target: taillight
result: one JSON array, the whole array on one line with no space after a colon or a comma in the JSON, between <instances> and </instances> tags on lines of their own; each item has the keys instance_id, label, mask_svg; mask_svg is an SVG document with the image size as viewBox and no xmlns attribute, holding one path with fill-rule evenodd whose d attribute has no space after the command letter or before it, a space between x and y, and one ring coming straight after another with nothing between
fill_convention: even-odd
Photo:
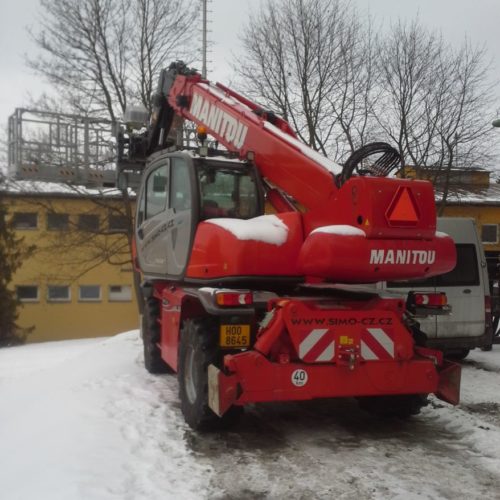
<instances>
[{"instance_id":1,"label":"taillight","mask_svg":"<svg viewBox=\"0 0 500 500\"><path fill-rule=\"evenodd\" d=\"M490 314L491 314L491 307L492 305L491 296L486 295L485 298L485 313Z\"/></svg>"},{"instance_id":2,"label":"taillight","mask_svg":"<svg viewBox=\"0 0 500 500\"><path fill-rule=\"evenodd\" d=\"M494 328L493 324L492 309L492 303L491 296L485 295L485 320L486 330L488 331L489 328L493 329ZM495 331L491 334L494 335Z\"/></svg>"},{"instance_id":3,"label":"taillight","mask_svg":"<svg viewBox=\"0 0 500 500\"><path fill-rule=\"evenodd\" d=\"M415 292L409 292L406 305L408 310L413 313L419 315L435 315L448 314L450 310L447 300L447 295L443 292Z\"/></svg>"},{"instance_id":4,"label":"taillight","mask_svg":"<svg viewBox=\"0 0 500 500\"><path fill-rule=\"evenodd\" d=\"M439 292L435 293L414 293L414 303L419 306L440 307L447 305L447 295L443 292Z\"/></svg>"},{"instance_id":5,"label":"taillight","mask_svg":"<svg viewBox=\"0 0 500 500\"><path fill-rule=\"evenodd\" d=\"M251 305L253 302L253 296L251 292L231 291L218 291L214 293L217 305L225 307L235 307L247 305Z\"/></svg>"}]
</instances>

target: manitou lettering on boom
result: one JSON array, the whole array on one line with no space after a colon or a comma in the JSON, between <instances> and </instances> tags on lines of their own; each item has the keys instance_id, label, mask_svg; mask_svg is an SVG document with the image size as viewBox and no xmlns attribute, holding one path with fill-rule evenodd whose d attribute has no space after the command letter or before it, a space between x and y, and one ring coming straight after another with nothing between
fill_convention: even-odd
<instances>
[{"instance_id":1,"label":"manitou lettering on boom","mask_svg":"<svg viewBox=\"0 0 500 500\"><path fill-rule=\"evenodd\" d=\"M198 94L194 93L192 99L190 113L197 119L204 124L216 134L223 137L227 141L232 144L238 149L243 146L248 131L248 127L229 114L224 111L215 104L210 104L210 102Z\"/></svg>"},{"instance_id":2,"label":"manitou lettering on boom","mask_svg":"<svg viewBox=\"0 0 500 500\"><path fill-rule=\"evenodd\" d=\"M434 250L397 250L371 249L370 264L402 264L404 265L411 264L430 265L434 263L436 255Z\"/></svg>"}]
</instances>

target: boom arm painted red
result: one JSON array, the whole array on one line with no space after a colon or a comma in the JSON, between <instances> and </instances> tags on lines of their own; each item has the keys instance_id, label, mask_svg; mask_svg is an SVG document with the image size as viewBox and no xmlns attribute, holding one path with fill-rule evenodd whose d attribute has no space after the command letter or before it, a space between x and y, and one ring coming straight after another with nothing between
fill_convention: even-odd
<instances>
[{"instance_id":1,"label":"boom arm painted red","mask_svg":"<svg viewBox=\"0 0 500 500\"><path fill-rule=\"evenodd\" d=\"M212 84L193 71L172 74L166 93L168 113L191 121L206 128L208 134L243 159L252 157L261 175L266 181L292 197L306 209L300 220L300 230L304 236L304 241L290 272L343 282L372 282L390 279L407 279L431 276L449 271L455 266L456 255L452 239L442 234L436 235L436 211L432 185L426 181L380 177L353 176L339 186L335 179L343 170L340 166L316 152L298 140L286 121L260 109L255 104L220 84ZM274 206L278 212L289 210L289 205L283 203ZM239 243L235 242L230 247L234 259ZM164 137L170 130L164 130L157 136Z\"/></svg>"}]
</instances>

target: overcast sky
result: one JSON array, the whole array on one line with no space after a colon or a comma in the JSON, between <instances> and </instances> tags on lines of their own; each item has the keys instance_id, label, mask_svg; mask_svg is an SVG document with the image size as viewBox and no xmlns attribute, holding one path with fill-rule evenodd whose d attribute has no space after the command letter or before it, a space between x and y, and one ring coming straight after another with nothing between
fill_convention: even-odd
<instances>
[{"instance_id":1,"label":"overcast sky","mask_svg":"<svg viewBox=\"0 0 500 500\"><path fill-rule=\"evenodd\" d=\"M423 24L429 27L441 30L445 39L458 45L467 34L475 44L485 44L491 56L494 67L493 76L500 81L500 0L351 0L362 11L369 11L378 21L386 26L399 18L412 18L418 14ZM0 0L1 9L0 20L0 126L6 124L8 116L18 107L25 106L30 94L36 97L44 89L44 84L27 69L24 62L25 54L36 51L30 40L27 30L28 26L36 26L39 0ZM233 53L239 47L238 34L248 18L250 11L259 7L260 0L211 0L210 7L212 51L210 55L209 78L229 84L232 77L229 62Z\"/></svg>"}]
</instances>

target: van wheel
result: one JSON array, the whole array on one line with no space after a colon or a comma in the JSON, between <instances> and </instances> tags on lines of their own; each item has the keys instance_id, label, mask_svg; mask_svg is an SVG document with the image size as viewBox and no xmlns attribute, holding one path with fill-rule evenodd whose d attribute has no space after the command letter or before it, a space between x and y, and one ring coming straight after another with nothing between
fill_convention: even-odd
<instances>
[{"instance_id":1,"label":"van wheel","mask_svg":"<svg viewBox=\"0 0 500 500\"><path fill-rule=\"evenodd\" d=\"M418 394L414 395L377 396L361 397L357 398L358 404L362 410L380 417L390 417L407 418L419 414L422 408L428 404L427 395L421 395Z\"/></svg>"},{"instance_id":2,"label":"van wheel","mask_svg":"<svg viewBox=\"0 0 500 500\"><path fill-rule=\"evenodd\" d=\"M217 322L210 318L208 319L198 319L186 320L182 329L179 348L179 369L178 373L179 385L179 395L181 403L181 410L186 421L191 428L204 431L225 428L235 424L239 419L243 411L242 407L233 406L220 418L208 407L208 365L213 364L220 367L222 359L222 354L217 344Z\"/></svg>"},{"instance_id":3,"label":"van wheel","mask_svg":"<svg viewBox=\"0 0 500 500\"><path fill-rule=\"evenodd\" d=\"M459 349L455 350L445 351L444 356L445 354L445 358L447 358L458 361L464 360L468 355L470 353L470 349Z\"/></svg>"},{"instance_id":4,"label":"van wheel","mask_svg":"<svg viewBox=\"0 0 500 500\"><path fill-rule=\"evenodd\" d=\"M161 336L161 328L158 321L160 312L159 300L153 297L149 297L145 301L141 324L141 330L144 352L144 359L145 367L148 372L153 374L168 373L172 373L172 371L162 358L160 349L158 346Z\"/></svg>"}]
</instances>

